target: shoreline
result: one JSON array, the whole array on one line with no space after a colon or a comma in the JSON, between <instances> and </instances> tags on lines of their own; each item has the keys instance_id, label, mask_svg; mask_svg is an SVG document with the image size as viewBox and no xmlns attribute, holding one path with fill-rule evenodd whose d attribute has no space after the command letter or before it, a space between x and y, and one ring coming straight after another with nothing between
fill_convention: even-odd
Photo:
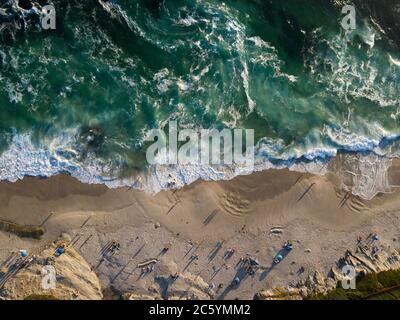
<instances>
[{"instance_id":1,"label":"shoreline","mask_svg":"<svg viewBox=\"0 0 400 320\"><path fill-rule=\"evenodd\" d=\"M78 132L76 128L54 139L47 145L38 145L34 144L30 133L20 134L15 134L7 147L0 156L0 181L6 181L15 182L26 177L48 178L62 174L68 174L85 184L103 184L110 188L130 187L152 194L171 189L180 189L198 180L211 181L228 181L240 176L267 170L278 170L287 168L292 171L320 174L331 172L335 173L338 169L349 165L344 158L355 158L359 164L365 160L379 164L399 159L400 155L392 151L400 140L399 136L392 134L375 139L359 137L349 145L346 141L340 142L341 138L330 137L332 146L315 147L303 150L291 149L285 152L279 144L271 146L269 142L262 138L255 145L254 164L210 165L199 164L187 165L180 164L172 165L151 165L134 169L109 163L103 159L90 156L85 160L79 161L79 152L75 150ZM362 190L355 193L369 201L379 192L385 192L385 187L370 191L367 185L366 195ZM347 170L353 170L360 171L363 167L351 164ZM365 168L368 175L371 168ZM86 152L89 150L80 150Z\"/></svg>"},{"instance_id":2,"label":"shoreline","mask_svg":"<svg viewBox=\"0 0 400 320\"><path fill-rule=\"evenodd\" d=\"M110 189L103 185L89 185L81 183L70 176L58 176L46 179L28 178L14 183L0 182L0 219L21 225L42 226L45 231L40 240L21 238L14 234L0 231L0 258L2 262L10 252L22 249L32 250L57 240L62 233L80 239L74 247L91 266L101 265L95 270L103 289L109 288L124 293L137 293L162 292L156 280L164 269L172 264L177 273L200 277L204 283L224 286L213 298L220 299L240 297L250 299L258 292L270 288L295 283L317 270L324 274L350 248L356 245L358 235L365 237L372 232L380 234L382 245L398 245L400 230L400 203L399 190L395 188L392 193L378 195L369 202L340 189L338 179L330 174L319 176L308 173L299 173L284 169L258 172L251 175L237 177L229 181L199 181L176 191L163 191L153 196L137 190L128 188ZM286 240L294 241L294 251L269 273L263 271L245 280L235 291L225 290L238 271L236 267L239 259L249 255L257 258L264 269L270 265ZM121 242L121 251L111 260L102 262L100 254L102 247L113 238ZM137 264L154 257L159 260L153 273L141 278ZM400 161L394 161L388 175L392 184L400 185ZM235 247L235 254L228 260L224 259L224 252ZM216 242L221 242L223 246L214 253ZM305 274L298 275L297 270L304 266ZM165 255L159 255L164 247L170 248ZM199 260L189 262L194 253Z\"/></svg>"},{"instance_id":3,"label":"shoreline","mask_svg":"<svg viewBox=\"0 0 400 320\"><path fill-rule=\"evenodd\" d=\"M152 165L145 169L124 169L113 176L108 176L103 169L110 170L110 166L93 159L80 163L75 161L76 153L69 146L69 138L64 137L58 142L61 146L55 147L38 147L33 145L29 135L21 135L15 137L11 145L0 157L0 181L16 182L31 177L42 179L46 179L61 175L69 175L84 184L97 185L104 185L111 189L130 188L142 191L152 195L164 191L181 189L198 181L230 181L240 176L249 175L268 170L287 170L295 172L323 175L330 173L337 175L338 170L342 175L340 179L349 180L348 173L353 174L357 179L350 178L347 185L353 194L361 197L366 200L370 200L379 193L386 193L390 187L385 179L387 167L394 161L399 161L399 157L394 153L379 155L374 152L375 148L386 148L388 140L394 143L398 140L397 136L384 138L377 144L370 142L374 145L364 150L362 141L355 145L360 150L352 151L351 145L349 150L314 149L308 150L305 154L284 160L268 156L260 156L261 146L258 151L253 165L180 165ZM380 181L381 185L376 185L374 181L370 181L370 185L364 185L363 176L369 175L371 171L375 171L375 180Z\"/></svg>"}]
</instances>

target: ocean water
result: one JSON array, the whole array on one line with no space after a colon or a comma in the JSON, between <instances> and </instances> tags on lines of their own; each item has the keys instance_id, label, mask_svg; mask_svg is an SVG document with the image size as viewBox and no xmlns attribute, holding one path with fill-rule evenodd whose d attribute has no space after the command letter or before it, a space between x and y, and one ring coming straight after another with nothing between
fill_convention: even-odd
<instances>
[{"instance_id":1,"label":"ocean water","mask_svg":"<svg viewBox=\"0 0 400 320\"><path fill-rule=\"evenodd\" d=\"M110 186L130 186L154 192L171 187L180 187L197 179L227 179L237 175L250 173L253 169L244 167L179 166L155 167L147 165L145 154L148 144L144 140L148 131L153 128L165 128L169 120L178 120L182 128L202 129L243 128L255 129L256 143L256 171L276 167L325 172L325 164L338 153L361 154L375 159L372 163L386 163L386 159L398 156L400 127L400 50L394 38L384 30L391 27L362 8L357 11L357 29L346 33L341 27L341 6L331 1L303 0L226 0L124 0L56 1L57 30L41 30L36 20L0 22L0 178L12 181L28 176L49 176L61 173L68 173L87 183L104 183ZM369 197L382 190L367 184L358 194ZM387 11L394 15L399 8L383 3ZM95 134L95 141L87 140L91 129ZM8 1L0 0L0 8L5 8Z\"/></svg>"}]
</instances>

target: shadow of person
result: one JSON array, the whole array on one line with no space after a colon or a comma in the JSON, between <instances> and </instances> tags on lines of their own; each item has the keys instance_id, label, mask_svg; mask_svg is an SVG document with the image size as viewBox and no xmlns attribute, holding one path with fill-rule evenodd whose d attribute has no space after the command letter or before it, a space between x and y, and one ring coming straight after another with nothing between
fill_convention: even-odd
<instances>
[{"instance_id":1,"label":"shadow of person","mask_svg":"<svg viewBox=\"0 0 400 320\"><path fill-rule=\"evenodd\" d=\"M226 296L228 294L232 291L237 290L240 286L243 281L248 277L247 268L248 270L247 266L243 266L245 267L240 267L233 278L232 282L228 285L222 293L218 296L218 300L223 300ZM240 282L238 283L240 284L234 284L234 279L235 279L238 278Z\"/></svg>"}]
</instances>

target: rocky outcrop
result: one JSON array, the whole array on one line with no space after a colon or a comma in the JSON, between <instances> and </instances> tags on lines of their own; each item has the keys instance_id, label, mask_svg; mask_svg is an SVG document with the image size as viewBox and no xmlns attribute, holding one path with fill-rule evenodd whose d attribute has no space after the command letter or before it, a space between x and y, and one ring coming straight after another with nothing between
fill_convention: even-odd
<instances>
[{"instance_id":1,"label":"rocky outcrop","mask_svg":"<svg viewBox=\"0 0 400 320\"><path fill-rule=\"evenodd\" d=\"M58 244L54 243L39 252L34 256L30 256L23 260L19 257L14 258L8 265L3 266L2 275L1 279L7 279L0 291L0 297L3 299L18 300L32 297L40 299L41 297L50 296L57 299L68 300L72 299L87 300L95 300L102 299L103 297L99 281L96 275L91 269L87 262L82 258L80 254L71 247L67 247L65 252L57 257L55 253ZM55 270L55 287L52 289L51 280L51 270Z\"/></svg>"},{"instance_id":2,"label":"rocky outcrop","mask_svg":"<svg viewBox=\"0 0 400 320\"><path fill-rule=\"evenodd\" d=\"M177 272L178 268L175 262L169 261L169 262L162 264L158 269L155 279L158 284L159 283L161 296L165 299L172 300L182 299L199 300L209 300L213 294L212 290L209 289L209 285L200 277L187 272L178 275ZM177 277L173 276L177 275Z\"/></svg>"},{"instance_id":3,"label":"rocky outcrop","mask_svg":"<svg viewBox=\"0 0 400 320\"><path fill-rule=\"evenodd\" d=\"M154 294L155 295L148 294L142 293L144 294L138 293L128 293L123 295L122 294L122 299L125 300L162 300L162 298L160 295Z\"/></svg>"},{"instance_id":4,"label":"rocky outcrop","mask_svg":"<svg viewBox=\"0 0 400 320\"><path fill-rule=\"evenodd\" d=\"M255 295L255 299L266 300L273 300L302 299L308 296L318 294L324 294L336 288L337 283L345 278L342 269L345 265L353 266L358 275L362 274L375 273L389 270L400 269L400 254L399 250L391 248L379 248L371 243L367 244L360 244L354 252L349 250L345 254L331 269L329 273L324 277L321 273L317 271L312 272L305 281L301 280L296 285L288 287L281 287L265 290L260 292Z\"/></svg>"},{"instance_id":5,"label":"rocky outcrop","mask_svg":"<svg viewBox=\"0 0 400 320\"><path fill-rule=\"evenodd\" d=\"M145 292L138 290L133 293L126 293L122 295L122 299L129 300L210 300L215 294L206 281L201 277L188 272L178 273L178 267L175 262L167 260L162 260L157 262L157 266L154 277L155 283Z\"/></svg>"}]
</instances>

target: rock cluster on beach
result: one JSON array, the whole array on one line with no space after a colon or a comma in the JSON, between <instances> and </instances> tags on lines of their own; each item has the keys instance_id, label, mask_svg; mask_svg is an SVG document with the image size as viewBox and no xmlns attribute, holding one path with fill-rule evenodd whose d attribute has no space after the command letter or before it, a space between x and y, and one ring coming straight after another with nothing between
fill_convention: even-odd
<instances>
[{"instance_id":1,"label":"rock cluster on beach","mask_svg":"<svg viewBox=\"0 0 400 320\"><path fill-rule=\"evenodd\" d=\"M327 276L323 276L318 270L310 274L306 280L301 280L295 286L279 287L262 291L256 294L255 299L266 300L289 299L299 300L312 295L320 294L324 294L336 288L338 282L344 279L342 268L346 265L353 266L357 274L361 274L376 273L389 270L400 269L400 254L399 250L392 248L383 248L379 249L375 246L360 244L355 251L348 250L345 254L331 269Z\"/></svg>"},{"instance_id":2,"label":"rock cluster on beach","mask_svg":"<svg viewBox=\"0 0 400 320\"><path fill-rule=\"evenodd\" d=\"M163 299L170 300L209 300L214 296L214 292L209 285L201 276L195 275L189 272L186 272L178 274L178 267L174 261L163 261L159 262L155 277L155 284L149 288L148 292L140 292L126 293L122 295L122 299L133 300L159 300ZM173 277L176 273L177 277Z\"/></svg>"}]
</instances>

